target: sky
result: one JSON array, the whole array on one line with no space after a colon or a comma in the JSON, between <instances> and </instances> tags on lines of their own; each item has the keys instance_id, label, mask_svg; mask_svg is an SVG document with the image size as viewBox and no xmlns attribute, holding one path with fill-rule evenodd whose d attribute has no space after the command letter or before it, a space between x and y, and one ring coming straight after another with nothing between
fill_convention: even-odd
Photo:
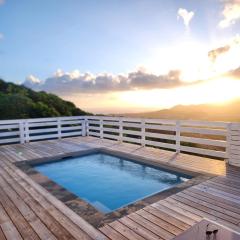
<instances>
[{"instance_id":1,"label":"sky","mask_svg":"<svg viewBox=\"0 0 240 240\"><path fill-rule=\"evenodd\" d=\"M240 97L240 35L240 0L203 0L199 1L187 0L90 0L86 1L78 0L0 0L0 78L14 83L23 84L35 90L42 90L53 93L73 102L82 109L96 113L116 113L149 111L167 108L180 104L219 103L228 101L234 98Z\"/></svg>"}]
</instances>

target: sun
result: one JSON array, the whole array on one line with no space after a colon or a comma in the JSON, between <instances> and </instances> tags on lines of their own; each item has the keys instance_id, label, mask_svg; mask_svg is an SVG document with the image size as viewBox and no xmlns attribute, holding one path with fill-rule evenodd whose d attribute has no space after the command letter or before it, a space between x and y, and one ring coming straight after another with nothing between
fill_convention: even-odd
<instances>
[{"instance_id":1,"label":"sun","mask_svg":"<svg viewBox=\"0 0 240 240\"><path fill-rule=\"evenodd\" d=\"M220 103L224 103L239 97L240 82L234 79L228 78L217 78L210 81L201 82L202 83L186 87L177 88L173 89L162 89L146 90L130 91L119 94L118 99L120 105L124 105L133 108L131 109L137 108L138 110L141 106L144 109L159 110L159 109L172 107L179 104L188 105L193 104Z\"/></svg>"}]
</instances>

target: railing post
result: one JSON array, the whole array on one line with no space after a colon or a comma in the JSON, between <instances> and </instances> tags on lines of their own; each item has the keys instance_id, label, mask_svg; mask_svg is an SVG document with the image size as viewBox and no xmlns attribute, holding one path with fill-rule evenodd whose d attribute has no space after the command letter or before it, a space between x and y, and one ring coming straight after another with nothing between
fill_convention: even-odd
<instances>
[{"instance_id":1,"label":"railing post","mask_svg":"<svg viewBox=\"0 0 240 240\"><path fill-rule=\"evenodd\" d=\"M29 124L27 119L25 122L25 139L26 143L29 143L30 139L29 132Z\"/></svg>"},{"instance_id":2,"label":"railing post","mask_svg":"<svg viewBox=\"0 0 240 240\"><path fill-rule=\"evenodd\" d=\"M100 119L100 138L103 139L103 120L101 116Z\"/></svg>"},{"instance_id":3,"label":"railing post","mask_svg":"<svg viewBox=\"0 0 240 240\"><path fill-rule=\"evenodd\" d=\"M58 135L58 139L61 139L61 120L59 117L57 120L57 127Z\"/></svg>"},{"instance_id":4,"label":"railing post","mask_svg":"<svg viewBox=\"0 0 240 240\"><path fill-rule=\"evenodd\" d=\"M85 118L86 124L86 136L89 136L89 130L90 126L89 128L89 122L88 117Z\"/></svg>"},{"instance_id":5,"label":"railing post","mask_svg":"<svg viewBox=\"0 0 240 240\"><path fill-rule=\"evenodd\" d=\"M86 135L87 129L86 131L87 121L85 117L84 120L82 122L82 136L86 136Z\"/></svg>"},{"instance_id":6,"label":"railing post","mask_svg":"<svg viewBox=\"0 0 240 240\"><path fill-rule=\"evenodd\" d=\"M145 144L145 119L142 119L141 122L141 144L144 148Z\"/></svg>"},{"instance_id":7,"label":"railing post","mask_svg":"<svg viewBox=\"0 0 240 240\"><path fill-rule=\"evenodd\" d=\"M20 138L20 143L23 144L25 143L25 128L24 124L25 126L24 121L21 120L19 123Z\"/></svg>"},{"instance_id":8,"label":"railing post","mask_svg":"<svg viewBox=\"0 0 240 240\"><path fill-rule=\"evenodd\" d=\"M180 123L181 125L180 121L176 121L176 152L179 153L180 153Z\"/></svg>"},{"instance_id":9,"label":"railing post","mask_svg":"<svg viewBox=\"0 0 240 240\"><path fill-rule=\"evenodd\" d=\"M123 139L123 120L121 117L119 120L119 142L122 143Z\"/></svg>"},{"instance_id":10,"label":"railing post","mask_svg":"<svg viewBox=\"0 0 240 240\"><path fill-rule=\"evenodd\" d=\"M227 130L226 137L226 157L225 161L228 163L230 159L230 153L231 143L230 145L231 139L231 123L228 123L226 129Z\"/></svg>"},{"instance_id":11,"label":"railing post","mask_svg":"<svg viewBox=\"0 0 240 240\"><path fill-rule=\"evenodd\" d=\"M230 129L229 137L228 142L229 140L229 148L227 151L229 158L228 162L231 166L232 165L240 167L240 123L231 123L229 131Z\"/></svg>"}]
</instances>

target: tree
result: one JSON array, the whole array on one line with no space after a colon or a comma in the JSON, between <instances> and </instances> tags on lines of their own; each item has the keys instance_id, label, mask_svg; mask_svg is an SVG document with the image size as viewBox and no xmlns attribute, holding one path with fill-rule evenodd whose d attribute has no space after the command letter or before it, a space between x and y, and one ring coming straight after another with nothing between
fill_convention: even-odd
<instances>
[{"instance_id":1,"label":"tree","mask_svg":"<svg viewBox=\"0 0 240 240\"><path fill-rule=\"evenodd\" d=\"M47 117L68 116L76 116L90 114L76 107L72 102L66 101L55 95L44 92L43 91L39 92L34 91L24 86L18 85L11 83L7 83L0 79L0 119L10 119L33 118Z\"/></svg>"}]
</instances>

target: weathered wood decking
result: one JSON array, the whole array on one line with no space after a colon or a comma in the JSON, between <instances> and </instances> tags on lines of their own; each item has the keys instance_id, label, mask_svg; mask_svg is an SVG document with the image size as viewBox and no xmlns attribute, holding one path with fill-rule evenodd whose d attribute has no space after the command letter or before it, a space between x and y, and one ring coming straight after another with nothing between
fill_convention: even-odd
<instances>
[{"instance_id":1,"label":"weathered wood decking","mask_svg":"<svg viewBox=\"0 0 240 240\"><path fill-rule=\"evenodd\" d=\"M59 140L37 142L26 144L9 145L0 147L0 239L123 239L171 239L205 217L215 221L240 233L240 168L227 167L223 161L209 159L183 154L176 155L175 153L151 148L144 148L137 145L116 142L109 140L103 140L91 137L78 137ZM189 170L215 174L220 175L194 186L115 221L97 230L40 186L13 164L14 162L55 156L92 148L101 147L147 157L157 162L161 162Z\"/></svg>"}]
</instances>

